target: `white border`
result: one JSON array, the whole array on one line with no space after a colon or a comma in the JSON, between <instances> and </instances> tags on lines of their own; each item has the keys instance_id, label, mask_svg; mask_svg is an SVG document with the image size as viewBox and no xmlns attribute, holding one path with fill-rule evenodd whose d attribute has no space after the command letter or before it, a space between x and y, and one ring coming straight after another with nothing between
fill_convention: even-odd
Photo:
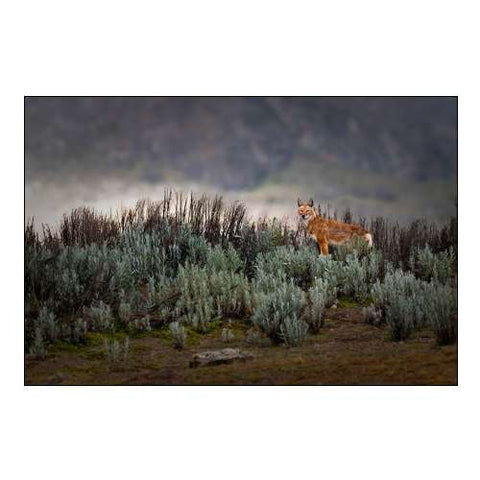
<instances>
[{"instance_id":1,"label":"white border","mask_svg":"<svg viewBox=\"0 0 480 480\"><path fill-rule=\"evenodd\" d=\"M11 2L4 13L0 36L4 47L2 116L3 220L2 250L7 268L2 269L3 343L1 351L4 389L2 415L3 478L101 478L161 476L168 478L271 478L407 478L452 478L465 470L472 477L479 473L468 431L478 431L478 333L476 227L477 212L479 79L475 68L478 16L462 2L348 2L245 2L233 4L218 1L190 2L85 2L73 4L47 0L43 2ZM23 154L23 95L460 95L459 145L460 275L460 387L446 388L272 388L23 388L22 326L23 286L22 258Z\"/></svg>"}]
</instances>

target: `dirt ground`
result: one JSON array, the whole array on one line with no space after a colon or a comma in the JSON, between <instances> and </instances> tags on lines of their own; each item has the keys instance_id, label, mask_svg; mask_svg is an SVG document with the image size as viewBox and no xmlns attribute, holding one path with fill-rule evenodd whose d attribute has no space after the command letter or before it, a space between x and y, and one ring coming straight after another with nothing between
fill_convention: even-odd
<instances>
[{"instance_id":1,"label":"dirt ground","mask_svg":"<svg viewBox=\"0 0 480 480\"><path fill-rule=\"evenodd\" d=\"M131 336L127 360L108 361L104 348L104 335L89 333L87 345L58 344L50 346L47 357L41 360L25 356L25 385L457 385L457 345L437 346L431 331L416 332L409 340L397 343L390 341L386 329L374 327L363 323L360 306L350 306L328 311L325 326L318 335L310 335L302 346L289 348L273 344L267 339L261 339L253 343L247 342L246 335L251 326L240 320L232 320L231 329L236 337L227 343L221 339L222 323L217 324L206 334L200 335L190 330L185 349L175 351L168 328L155 329L146 334ZM190 368L189 363L195 353L226 347L240 348L253 354L254 358L248 362Z\"/></svg>"}]
</instances>

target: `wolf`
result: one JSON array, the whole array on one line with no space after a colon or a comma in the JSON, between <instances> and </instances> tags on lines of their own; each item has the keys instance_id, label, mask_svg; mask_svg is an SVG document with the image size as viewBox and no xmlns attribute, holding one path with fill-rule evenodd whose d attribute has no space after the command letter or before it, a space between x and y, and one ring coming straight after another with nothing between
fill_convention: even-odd
<instances>
[{"instance_id":1,"label":"wolf","mask_svg":"<svg viewBox=\"0 0 480 480\"><path fill-rule=\"evenodd\" d=\"M318 215L313 205L313 198L307 202L303 202L299 197L297 201L298 207L298 213L301 219L306 222L307 234L317 242L319 251L323 256L327 256L329 252L329 245L340 245L345 243L354 238L364 238L370 248L373 246L373 239L371 233L360 225L347 224L333 220L327 220Z\"/></svg>"}]
</instances>

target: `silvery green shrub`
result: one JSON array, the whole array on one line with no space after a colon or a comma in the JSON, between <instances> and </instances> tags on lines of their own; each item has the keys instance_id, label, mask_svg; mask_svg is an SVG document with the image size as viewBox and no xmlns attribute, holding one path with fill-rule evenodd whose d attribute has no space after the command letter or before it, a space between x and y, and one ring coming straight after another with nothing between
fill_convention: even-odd
<instances>
[{"instance_id":1,"label":"silvery green shrub","mask_svg":"<svg viewBox=\"0 0 480 480\"><path fill-rule=\"evenodd\" d=\"M346 295L352 296L356 301L364 301L368 296L370 292L370 287L368 281L367 271L365 263L361 261L356 251L354 253L347 255L343 269L344 274L343 277L343 282L341 286L342 292Z\"/></svg>"},{"instance_id":2,"label":"silvery green shrub","mask_svg":"<svg viewBox=\"0 0 480 480\"><path fill-rule=\"evenodd\" d=\"M184 267L180 266L175 282L175 288L179 293L179 297L176 303L175 310L175 317L181 319L182 323L189 325L200 331L206 331L208 325L215 315L213 298L210 292L208 275L205 269L195 265L188 264Z\"/></svg>"},{"instance_id":3,"label":"silvery green shrub","mask_svg":"<svg viewBox=\"0 0 480 480\"><path fill-rule=\"evenodd\" d=\"M426 314L428 323L434 331L438 344L442 345L451 343L455 341L457 335L456 318L457 300L455 290L445 285L431 284L431 289L429 293L426 297Z\"/></svg>"},{"instance_id":4,"label":"silvery green shrub","mask_svg":"<svg viewBox=\"0 0 480 480\"><path fill-rule=\"evenodd\" d=\"M239 253L240 257L245 261L245 272L250 279L255 273L258 254L264 254L275 248L272 242L272 233L267 229L258 230L254 225L243 225L240 230L240 234L236 240L235 247Z\"/></svg>"},{"instance_id":5,"label":"silvery green shrub","mask_svg":"<svg viewBox=\"0 0 480 480\"><path fill-rule=\"evenodd\" d=\"M386 274L383 282L378 281L372 288L372 294L375 306L381 311L381 317L390 329L392 335L392 339L396 341L407 339L415 327L424 325L425 315L424 301L425 301L426 286L425 282L417 280L412 273L406 272L399 269L391 273Z\"/></svg>"},{"instance_id":6,"label":"silvery green shrub","mask_svg":"<svg viewBox=\"0 0 480 480\"><path fill-rule=\"evenodd\" d=\"M280 269L271 273L265 271L257 268L256 274L253 280L254 291L256 295L261 292L265 293L269 293L274 291L278 286L286 282L286 275L284 271Z\"/></svg>"},{"instance_id":7,"label":"silvery green shrub","mask_svg":"<svg viewBox=\"0 0 480 480\"><path fill-rule=\"evenodd\" d=\"M257 255L256 264L257 271L261 271L266 274L275 275L282 275L293 280L296 285L304 288L310 286L314 277L314 265L319 254L312 249L305 246L298 249L291 247L282 246L274 249L266 253Z\"/></svg>"},{"instance_id":8,"label":"silvery green shrub","mask_svg":"<svg viewBox=\"0 0 480 480\"><path fill-rule=\"evenodd\" d=\"M313 249L307 246L303 246L296 250L292 247L279 247L271 251L266 254L262 254L257 257L256 264L255 285L257 290L267 291L271 291L275 288L277 280L284 281L289 278L298 286L304 288L308 288L321 279L324 283L326 294L326 305L330 306L334 303L337 296L337 286L341 284L343 275L341 264L328 257L322 257Z\"/></svg>"},{"instance_id":9,"label":"silvery green shrub","mask_svg":"<svg viewBox=\"0 0 480 480\"><path fill-rule=\"evenodd\" d=\"M307 323L297 318L295 314L291 317L286 317L280 325L280 337L287 346L297 346L304 342L307 336L308 327L309 328Z\"/></svg>"},{"instance_id":10,"label":"silvery green shrub","mask_svg":"<svg viewBox=\"0 0 480 480\"><path fill-rule=\"evenodd\" d=\"M73 312L84 304L89 304L94 298L103 295L108 288L108 271L107 250L105 246L90 245L86 247L65 247L54 261L53 281L54 285L54 297L57 311Z\"/></svg>"},{"instance_id":11,"label":"silvery green shrub","mask_svg":"<svg viewBox=\"0 0 480 480\"><path fill-rule=\"evenodd\" d=\"M216 307L218 316L243 316L247 315L251 312L252 304L252 300L251 285L247 278L242 274L236 273L230 270L221 271L210 273L209 280L209 287L213 301L214 307Z\"/></svg>"},{"instance_id":12,"label":"silvery green shrub","mask_svg":"<svg viewBox=\"0 0 480 480\"><path fill-rule=\"evenodd\" d=\"M372 285L380 278L385 274L384 270L386 267L383 255L381 251L375 249L371 249L368 254L363 256L362 260L362 264L366 270L367 278L367 282Z\"/></svg>"},{"instance_id":13,"label":"silvery green shrub","mask_svg":"<svg viewBox=\"0 0 480 480\"><path fill-rule=\"evenodd\" d=\"M44 339L42 334L42 330L40 327L36 327L34 333L33 341L30 346L29 351L30 354L34 355L39 358L45 358L47 352Z\"/></svg>"},{"instance_id":14,"label":"silvery green shrub","mask_svg":"<svg viewBox=\"0 0 480 480\"><path fill-rule=\"evenodd\" d=\"M410 258L410 266L413 272L420 278L427 281L433 280L442 283L447 283L454 273L454 269L456 264L456 253L452 246L447 250L434 254L427 244L424 248L418 248L413 251Z\"/></svg>"},{"instance_id":15,"label":"silvery green shrub","mask_svg":"<svg viewBox=\"0 0 480 480\"><path fill-rule=\"evenodd\" d=\"M155 284L153 299L153 304L159 306L156 313L160 320L167 323L167 322L171 321L175 313L175 307L180 291L176 289L176 279L163 275L159 279Z\"/></svg>"},{"instance_id":16,"label":"silvery green shrub","mask_svg":"<svg viewBox=\"0 0 480 480\"><path fill-rule=\"evenodd\" d=\"M401 341L406 339L409 337L415 326L415 318L417 313L415 309L415 303L406 297L402 296L393 296L385 312L385 321L391 332L392 339L395 341Z\"/></svg>"},{"instance_id":17,"label":"silvery green shrub","mask_svg":"<svg viewBox=\"0 0 480 480\"><path fill-rule=\"evenodd\" d=\"M56 283L55 296L60 310L71 311L75 310L83 293L84 293L85 286L80 283L78 275L75 270L65 269L59 272Z\"/></svg>"},{"instance_id":18,"label":"silvery green shrub","mask_svg":"<svg viewBox=\"0 0 480 480\"><path fill-rule=\"evenodd\" d=\"M70 340L73 343L79 343L83 342L88 331L88 325L86 321L81 318L76 319L71 327Z\"/></svg>"},{"instance_id":19,"label":"silvery green shrub","mask_svg":"<svg viewBox=\"0 0 480 480\"><path fill-rule=\"evenodd\" d=\"M131 308L130 304L122 300L119 305L118 313L119 315L120 320L125 324L129 321L131 313Z\"/></svg>"},{"instance_id":20,"label":"silvery green shrub","mask_svg":"<svg viewBox=\"0 0 480 480\"><path fill-rule=\"evenodd\" d=\"M183 262L196 263L194 264L204 265L206 261L208 253L210 249L206 239L202 236L192 234L189 230L185 229L183 238L187 240L180 241L180 247L184 254Z\"/></svg>"},{"instance_id":21,"label":"silvery green shrub","mask_svg":"<svg viewBox=\"0 0 480 480\"><path fill-rule=\"evenodd\" d=\"M269 220L265 219L257 223L257 228L251 228L251 226L246 225L241 234L242 244L243 248L247 245L248 249L242 248L243 253L242 258L246 257L247 263L255 261L258 254L265 254L277 248L277 247L291 243L291 239L287 237L289 233L285 231L284 224L276 218Z\"/></svg>"},{"instance_id":22,"label":"silvery green shrub","mask_svg":"<svg viewBox=\"0 0 480 480\"><path fill-rule=\"evenodd\" d=\"M344 244L340 245L336 245L333 250L332 255L334 259L342 262L346 261L347 257L353 253L355 253L361 257L362 257L372 252L366 241L362 238L354 238Z\"/></svg>"},{"instance_id":23,"label":"silvery green shrub","mask_svg":"<svg viewBox=\"0 0 480 480\"><path fill-rule=\"evenodd\" d=\"M341 271L338 275L341 284L339 289L346 295L352 296L356 300L363 303L370 295L372 286L381 276L383 265L383 257L380 251L372 250L369 253L361 257L356 250L346 256L345 260L342 264Z\"/></svg>"},{"instance_id":24,"label":"silvery green shrub","mask_svg":"<svg viewBox=\"0 0 480 480\"><path fill-rule=\"evenodd\" d=\"M277 283L274 289L268 293L261 291L256 292L254 311L252 318L252 323L262 329L273 340L279 342L283 342L282 332L281 327L285 319L300 318L302 312L307 303L305 293L291 281L286 283L276 279Z\"/></svg>"},{"instance_id":25,"label":"silvery green shrub","mask_svg":"<svg viewBox=\"0 0 480 480\"><path fill-rule=\"evenodd\" d=\"M127 358L128 358L130 342L129 337L126 337L122 342L116 339L112 339L104 338L104 352L106 357L108 361L112 363L116 363L120 361L126 362Z\"/></svg>"},{"instance_id":26,"label":"silvery green shrub","mask_svg":"<svg viewBox=\"0 0 480 480\"><path fill-rule=\"evenodd\" d=\"M318 284L320 280L324 283L326 307L329 307L335 303L338 293L342 286L345 273L344 272L342 263L334 260L330 257L325 257L317 255L312 266L313 282Z\"/></svg>"},{"instance_id":27,"label":"silvery green shrub","mask_svg":"<svg viewBox=\"0 0 480 480\"><path fill-rule=\"evenodd\" d=\"M132 286L145 279L153 278L156 283L164 276L171 277L175 276L179 266L187 263L204 265L210 248L204 237L192 234L188 226L184 225L177 226L174 231L171 225L165 224L162 229L146 233L140 221L136 226L127 228L122 234L118 243L118 266L117 270L121 270L124 281L120 285L127 291L127 282Z\"/></svg>"},{"instance_id":28,"label":"silvery green shrub","mask_svg":"<svg viewBox=\"0 0 480 480\"><path fill-rule=\"evenodd\" d=\"M124 301L133 305L137 305L140 301L140 293L138 289L138 281L131 266L128 256L123 254L118 248L110 250L108 260L114 273L109 278L108 291L109 296L112 300L112 303L117 300Z\"/></svg>"},{"instance_id":29,"label":"silvery green shrub","mask_svg":"<svg viewBox=\"0 0 480 480\"><path fill-rule=\"evenodd\" d=\"M240 257L238 253L230 243L226 249L224 249L219 245L208 251L206 259L206 268L209 273L220 272L230 272L237 273L243 271L245 267L245 262Z\"/></svg>"},{"instance_id":30,"label":"silvery green shrub","mask_svg":"<svg viewBox=\"0 0 480 480\"><path fill-rule=\"evenodd\" d=\"M169 324L169 329L173 339L174 343L174 348L178 349L182 349L184 348L187 335L183 326L177 321L176 321Z\"/></svg>"},{"instance_id":31,"label":"silvery green shrub","mask_svg":"<svg viewBox=\"0 0 480 480\"><path fill-rule=\"evenodd\" d=\"M287 247L282 247L281 249L277 249L277 251L285 251L286 254L284 258L279 257L278 261L284 265L287 278L292 278L297 285L302 288L307 288L312 284L314 277L314 270L311 266L316 262L318 255L312 248L302 247L297 250Z\"/></svg>"},{"instance_id":32,"label":"silvery green shrub","mask_svg":"<svg viewBox=\"0 0 480 480\"><path fill-rule=\"evenodd\" d=\"M150 319L149 315L147 315L141 318L136 318L132 320L128 320L127 325L127 330L131 331L132 332L147 332L151 331L150 320Z\"/></svg>"},{"instance_id":33,"label":"silvery green shrub","mask_svg":"<svg viewBox=\"0 0 480 480\"><path fill-rule=\"evenodd\" d=\"M132 277L133 281L137 284L141 281L152 276L156 278L160 275L164 275L166 268L166 256L163 244L159 235L144 232L140 223L137 227L128 227L123 233L119 241L119 247L121 258L122 268L127 268L127 274ZM121 286L126 288L126 285Z\"/></svg>"},{"instance_id":34,"label":"silvery green shrub","mask_svg":"<svg viewBox=\"0 0 480 480\"><path fill-rule=\"evenodd\" d=\"M337 297L337 288L333 282L331 284L326 278L315 278L312 288L322 293L325 308L328 308L335 304Z\"/></svg>"},{"instance_id":35,"label":"silvery green shrub","mask_svg":"<svg viewBox=\"0 0 480 480\"><path fill-rule=\"evenodd\" d=\"M312 287L308 291L308 302L303 312L302 318L309 326L313 332L318 332L320 328L324 325L325 308L326 300L326 282L321 279L317 279Z\"/></svg>"},{"instance_id":36,"label":"silvery green shrub","mask_svg":"<svg viewBox=\"0 0 480 480\"><path fill-rule=\"evenodd\" d=\"M399 297L407 298L416 303L419 296L422 296L424 292L423 282L417 280L413 274L409 272L405 272L401 269L397 269L392 272L388 272L385 276L383 282L377 281L372 289L372 295L376 306L384 313L390 304ZM418 319L421 320L423 312L419 312L419 316Z\"/></svg>"},{"instance_id":37,"label":"silvery green shrub","mask_svg":"<svg viewBox=\"0 0 480 480\"><path fill-rule=\"evenodd\" d=\"M24 276L25 294L25 304L30 308L24 312L27 316L32 311L39 307L39 301L44 300L51 289L53 276L52 272L52 266L48 259L53 257L53 253L45 248L35 248L27 245L25 248Z\"/></svg>"},{"instance_id":38,"label":"silvery green shrub","mask_svg":"<svg viewBox=\"0 0 480 480\"><path fill-rule=\"evenodd\" d=\"M396 270L386 274L383 283L377 282L372 290L375 307L381 311L381 316L392 331L392 339L397 340L402 340L408 337L415 327L432 326L440 343L443 335L451 339L454 335L452 319L455 309L454 290L449 287L438 282L427 282L416 278L412 273Z\"/></svg>"},{"instance_id":39,"label":"silvery green shrub","mask_svg":"<svg viewBox=\"0 0 480 480\"><path fill-rule=\"evenodd\" d=\"M93 331L104 332L110 332L115 330L115 324L112 315L110 306L106 304L102 301L99 301L98 304L94 304L90 307L89 312L86 309L86 313L89 313L91 321L91 328Z\"/></svg>"},{"instance_id":40,"label":"silvery green shrub","mask_svg":"<svg viewBox=\"0 0 480 480\"><path fill-rule=\"evenodd\" d=\"M37 328L39 328L42 334L43 341L54 343L59 338L60 332L60 326L56 318L54 313L48 310L46 306L41 308L36 324Z\"/></svg>"}]
</instances>

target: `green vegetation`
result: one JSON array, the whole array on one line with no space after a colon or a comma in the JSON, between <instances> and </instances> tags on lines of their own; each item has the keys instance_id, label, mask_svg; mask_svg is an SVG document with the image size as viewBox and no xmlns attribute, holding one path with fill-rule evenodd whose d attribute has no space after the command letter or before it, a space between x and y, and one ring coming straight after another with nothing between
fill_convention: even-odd
<instances>
[{"instance_id":1,"label":"green vegetation","mask_svg":"<svg viewBox=\"0 0 480 480\"><path fill-rule=\"evenodd\" d=\"M25 231L25 351L40 358L45 357L49 345L58 342L77 344L86 343L92 334L108 335L104 348L105 355L112 363L128 357L129 336L154 335L157 327L167 327L168 340L177 350L213 332L226 343L238 336L231 319L247 324L240 332L253 344L259 344L266 336L275 344L297 346L324 327L326 308L373 303L364 310L365 321L379 327L387 327L394 341L407 339L415 329L429 328L434 331L439 345L454 342L456 338L456 219L444 227L418 222L403 228L378 218L369 225L376 247L370 250L353 245L335 249L330 257L321 257L301 229L292 229L275 219L252 222L242 204L224 205L221 198L185 196L166 192L163 201L157 202L140 201L134 209L107 216L83 208L65 216L58 232L44 226L42 238L29 223Z\"/></svg>"}]
</instances>

